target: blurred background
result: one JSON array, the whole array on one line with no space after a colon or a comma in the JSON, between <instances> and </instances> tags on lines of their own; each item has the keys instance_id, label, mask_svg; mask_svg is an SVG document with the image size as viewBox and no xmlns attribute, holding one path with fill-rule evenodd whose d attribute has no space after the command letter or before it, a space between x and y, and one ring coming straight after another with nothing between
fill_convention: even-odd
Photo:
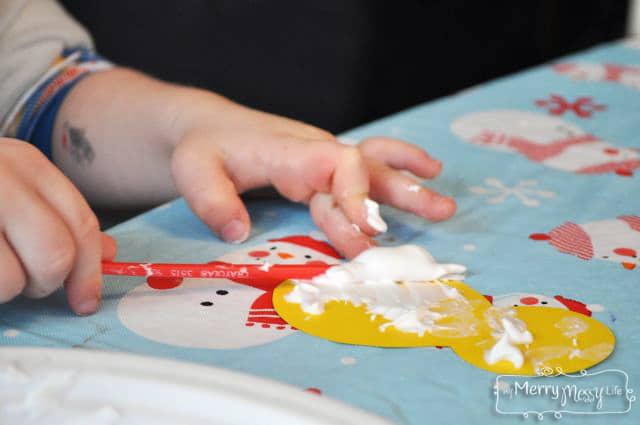
<instances>
[{"instance_id":1,"label":"blurred background","mask_svg":"<svg viewBox=\"0 0 640 425\"><path fill-rule=\"evenodd\" d=\"M579 2L558 0L518 1L499 0L482 2L454 0L443 1L323 0L189 0L179 1L145 0L111 0L107 1L61 0L69 11L90 30L101 53L117 63L139 69L166 80L208 88L253 107L302 120L336 133L417 104L452 93L481 82L545 62L562 55L625 36L632 20L630 10L634 0L583 0Z\"/></svg>"}]
</instances>

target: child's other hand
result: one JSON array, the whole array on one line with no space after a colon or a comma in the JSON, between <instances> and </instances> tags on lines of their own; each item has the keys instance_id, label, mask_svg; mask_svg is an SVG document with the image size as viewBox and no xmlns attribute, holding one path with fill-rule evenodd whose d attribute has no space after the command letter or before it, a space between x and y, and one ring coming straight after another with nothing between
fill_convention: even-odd
<instances>
[{"instance_id":1,"label":"child's other hand","mask_svg":"<svg viewBox=\"0 0 640 425\"><path fill-rule=\"evenodd\" d=\"M0 303L9 301L20 294L34 298L45 297L61 286L63 282L70 307L78 314L89 314L95 312L99 304L101 289L101 259L112 259L116 252L115 241L100 232L97 219L81 195L69 180L34 147L25 142L0 137Z\"/></svg>"},{"instance_id":2,"label":"child's other hand","mask_svg":"<svg viewBox=\"0 0 640 425\"><path fill-rule=\"evenodd\" d=\"M408 211L432 221L444 220L452 216L456 208L454 200L423 187L413 178L401 171L405 170L420 178L432 179L441 172L441 163L416 146L389 138L369 138L356 147L340 144L333 135L307 124L246 108L216 96L199 97L192 92L191 109L185 108L173 125L179 141L172 154L172 172L176 186L198 216L216 233L226 241L241 242L248 237L250 229L249 215L238 194L250 189L272 185L284 196L293 201L309 204L313 219L339 251L350 258L375 243L371 237L386 229L384 222L373 220L365 202L368 198Z\"/></svg>"}]
</instances>

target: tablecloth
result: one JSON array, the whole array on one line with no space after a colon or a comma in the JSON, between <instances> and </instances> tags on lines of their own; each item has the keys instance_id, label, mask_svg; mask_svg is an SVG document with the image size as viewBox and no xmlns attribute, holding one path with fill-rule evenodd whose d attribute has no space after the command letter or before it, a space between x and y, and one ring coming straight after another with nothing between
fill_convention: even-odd
<instances>
[{"instance_id":1,"label":"tablecloth","mask_svg":"<svg viewBox=\"0 0 640 425\"><path fill-rule=\"evenodd\" d=\"M637 311L640 298L640 106L640 42L630 40L604 45L398 113L341 135L344 142L354 143L370 135L387 135L417 143L445 163L441 177L423 184L456 198L459 212L450 220L434 224L386 207L381 210L390 230L378 238L382 245L421 244L440 261L465 264L469 270L466 282L498 305L547 305L589 315L609 326L618 338L613 356L589 371L620 370L628 377L628 386L640 389L640 318ZM106 277L101 311L90 317L78 317L69 312L62 290L43 300L18 299L0 307L0 344L116 350L208 364L282 381L357 406L401 424L520 422L523 415L500 413L496 407L496 375L468 365L447 348L388 349L335 344L290 328L273 313L268 291L229 281L205 284L188 280L175 287L151 287L144 278ZM336 259L313 223L305 207L281 200L256 200L247 204L254 224L250 239L243 245L223 244L192 213L183 200L176 200L108 230L118 240L120 261L167 262L252 261L259 257L276 263ZM640 408L627 400L630 412L604 415L561 414L565 423L640 423Z\"/></svg>"}]
</instances>

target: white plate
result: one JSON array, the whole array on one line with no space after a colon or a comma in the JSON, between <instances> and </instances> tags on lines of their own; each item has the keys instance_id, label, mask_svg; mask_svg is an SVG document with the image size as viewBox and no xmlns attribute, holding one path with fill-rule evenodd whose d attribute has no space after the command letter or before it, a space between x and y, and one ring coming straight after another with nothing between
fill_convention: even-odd
<instances>
[{"instance_id":1,"label":"white plate","mask_svg":"<svg viewBox=\"0 0 640 425\"><path fill-rule=\"evenodd\" d=\"M69 350L22 348L0 348L0 424L73 424L122 425L141 424L159 425L168 424L254 424L269 425L346 424L389 425L385 420L326 397L308 393L298 388L251 376L211 367L127 354L76 349Z\"/></svg>"}]
</instances>

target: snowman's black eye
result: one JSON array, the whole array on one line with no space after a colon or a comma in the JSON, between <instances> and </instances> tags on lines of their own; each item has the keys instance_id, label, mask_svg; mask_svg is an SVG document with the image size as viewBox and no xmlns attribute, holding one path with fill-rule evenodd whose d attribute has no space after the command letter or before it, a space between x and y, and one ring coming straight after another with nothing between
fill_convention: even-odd
<instances>
[{"instance_id":1,"label":"snowman's black eye","mask_svg":"<svg viewBox=\"0 0 640 425\"><path fill-rule=\"evenodd\" d=\"M213 305L214 304L210 301L204 301L200 303L201 306L205 306L208 307Z\"/></svg>"},{"instance_id":2,"label":"snowman's black eye","mask_svg":"<svg viewBox=\"0 0 640 425\"><path fill-rule=\"evenodd\" d=\"M608 256L602 256L603 259L607 259L610 257Z\"/></svg>"},{"instance_id":3,"label":"snowman's black eye","mask_svg":"<svg viewBox=\"0 0 640 425\"><path fill-rule=\"evenodd\" d=\"M517 307L518 307L518 304L515 304L512 306Z\"/></svg>"},{"instance_id":4,"label":"snowman's black eye","mask_svg":"<svg viewBox=\"0 0 640 425\"><path fill-rule=\"evenodd\" d=\"M541 304L548 304L548 302L546 301L541 301Z\"/></svg>"},{"instance_id":5,"label":"snowman's black eye","mask_svg":"<svg viewBox=\"0 0 640 425\"><path fill-rule=\"evenodd\" d=\"M224 296L222 295L227 295L229 292L226 290L224 290L220 289L222 290L218 290L217 289L216 294L220 295Z\"/></svg>"},{"instance_id":6,"label":"snowman's black eye","mask_svg":"<svg viewBox=\"0 0 640 425\"><path fill-rule=\"evenodd\" d=\"M268 249L272 250L276 250L278 248L275 246L273 246Z\"/></svg>"},{"instance_id":7,"label":"snowman's black eye","mask_svg":"<svg viewBox=\"0 0 640 425\"><path fill-rule=\"evenodd\" d=\"M304 256L304 258L309 259L313 258L310 256L312 255L308 255L308 254Z\"/></svg>"}]
</instances>

